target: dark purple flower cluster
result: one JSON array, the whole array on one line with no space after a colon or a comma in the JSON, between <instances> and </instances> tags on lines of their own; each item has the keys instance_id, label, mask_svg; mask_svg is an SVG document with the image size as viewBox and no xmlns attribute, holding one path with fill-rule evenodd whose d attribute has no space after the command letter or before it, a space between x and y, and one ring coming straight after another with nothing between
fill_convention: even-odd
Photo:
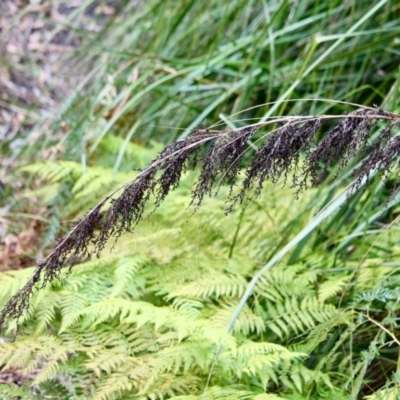
<instances>
[{"instance_id":1,"label":"dark purple flower cluster","mask_svg":"<svg viewBox=\"0 0 400 400\"><path fill-rule=\"evenodd\" d=\"M89 245L94 245L94 250L98 253L103 249L107 241L133 229L143 217L145 206L154 195L156 208L161 204L168 194L178 186L183 172L187 169L193 169L200 165L200 174L193 190L191 204L198 210L206 196L212 196L222 184L229 184L231 189L228 199L228 213L236 202L243 203L249 196L258 196L262 190L264 182L268 180L275 183L282 178L285 184L290 171L292 175L292 185L300 191L319 182L319 177L332 166L343 167L353 158L360 155L359 166L354 169L353 191L357 190L364 179L369 179L373 171L379 172L386 178L400 149L400 137L392 137L392 129L400 120L399 116L378 109L364 108L337 118L341 121L316 144L316 135L325 120L333 118L328 116L308 117L293 117L281 120L280 125L270 133L259 137L257 141L263 143L248 163L243 162L243 157L249 147L248 141L258 129L270 126L270 122L249 126L236 130L214 133L207 130L196 129L186 139L170 144L135 178L120 188L121 194L117 196L118 190L104 199L75 225L66 236L59 241L54 249L37 267L31 279L6 305L0 314L0 326L9 318L19 318L27 307L35 286L42 280L43 286L59 278L63 265L71 267L76 260L89 255ZM232 195L232 189L242 168L246 168L245 176L238 194ZM385 124L376 139L372 140L372 130L379 120ZM300 165L300 157L303 152L304 159Z\"/></svg>"}]
</instances>

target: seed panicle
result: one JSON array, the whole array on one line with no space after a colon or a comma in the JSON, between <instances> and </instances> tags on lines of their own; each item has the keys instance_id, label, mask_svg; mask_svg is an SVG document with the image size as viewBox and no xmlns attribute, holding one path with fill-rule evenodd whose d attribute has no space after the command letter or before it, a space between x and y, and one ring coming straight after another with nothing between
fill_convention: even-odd
<instances>
[{"instance_id":1,"label":"seed panicle","mask_svg":"<svg viewBox=\"0 0 400 400\"><path fill-rule=\"evenodd\" d=\"M57 244L47 257L38 263L33 275L26 285L8 301L0 314L0 326L4 325L5 321L13 318L18 320L29 306L29 301L36 287L44 287L59 277L64 266L71 268L76 260L89 256L93 247L98 256L111 238L118 239L123 233L131 232L143 218L146 204L154 197L154 209L160 206L169 193L178 187L182 174L188 169L200 168L200 173L191 195L191 204L196 211L202 204L205 197L215 195L222 184L230 185L227 212L230 212L236 203L245 205L252 197L260 195L266 180L276 183L282 179L285 185L291 172L291 187L296 189L296 194L319 183L321 174L326 173L331 167L344 168L352 158L359 161L353 172L354 181L350 193L357 191L364 179L369 180L374 172L380 173L386 180L393 167L393 163L400 150L400 136L392 136L393 129L400 120L400 116L377 108L363 108L342 116L300 116L280 119L278 127L256 139L256 143L261 145L249 161L244 162L244 155L250 148L248 142L259 129L277 125L276 121L261 123L233 130L216 133L205 129L194 129L188 137L169 145L143 170L133 179L106 197L82 218L75 225ZM324 138L317 143L316 136L325 122L337 118L340 122L326 133ZM385 124L374 141L372 137L373 128L380 122ZM242 185L237 194L233 195L233 188L239 181ZM244 179L237 179L244 168L245 172Z\"/></svg>"}]
</instances>

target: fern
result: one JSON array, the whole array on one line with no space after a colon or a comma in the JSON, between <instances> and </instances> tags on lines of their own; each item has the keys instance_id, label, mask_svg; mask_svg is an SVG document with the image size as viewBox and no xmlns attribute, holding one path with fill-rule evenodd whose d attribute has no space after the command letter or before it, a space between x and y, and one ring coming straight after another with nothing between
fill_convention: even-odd
<instances>
[{"instance_id":1,"label":"fern","mask_svg":"<svg viewBox=\"0 0 400 400\"><path fill-rule=\"evenodd\" d=\"M268 332L263 318L256 309L247 308L239 320L233 336L225 332L226 323L241 291L231 289L224 283L219 287L226 288L216 295L214 280L204 280L204 291L188 297L177 294L179 285L190 285L201 277L202 271L223 270L227 268L234 272L232 283L237 284L240 274L234 263L216 261L210 264L204 260L197 269L188 270L189 262L181 259L181 265L175 266L175 274L168 275L169 291L160 292L160 286L165 275L165 270L172 271L172 266L160 264L160 259L149 262L148 258L142 256L114 255L107 258L87 262L74 269L63 287L55 287L46 294L40 290L33 298L30 318L34 320L45 312L48 317L40 324L51 328L57 338L56 342L49 343L42 327L27 341L19 340L0 349L4 361L10 360L10 366L18 359L22 367L41 371L36 379L39 387L55 379L59 373L74 377L78 370L83 382L75 383L76 390L81 393L93 384L93 398L111 399L115 397L134 396L138 398L172 398L190 393L201 396L207 374L213 360L214 351L222 341L225 345L216 366L220 379L221 393L244 396L251 398L260 394L260 388L283 384L279 377L282 371L289 371L292 364L294 369L298 362L305 359L306 354L288 349L286 345L260 340ZM258 382L251 390L232 390L231 382L236 381L247 380ZM24 326L29 327L31 322L22 322L20 335L24 336ZM129 289L136 282L141 282L139 291ZM119 248L123 249L128 238L120 242ZM294 268L298 273L294 273L294 279L303 270ZM53 300L47 303L49 293ZM84 279L89 273L92 280ZM204 398L213 394L208 391ZM78 365L74 367L76 360L80 360ZM164 274L158 273L164 269Z\"/></svg>"},{"instance_id":2,"label":"fern","mask_svg":"<svg viewBox=\"0 0 400 400\"><path fill-rule=\"evenodd\" d=\"M171 398L192 395L196 398L212 398L219 396L254 398L283 387L288 391L302 393L318 381L318 386L329 387L329 379L323 371L316 373L299 367L321 343L310 337L304 346L289 346L285 336L278 340L270 331L271 315L265 313L267 303L271 308L279 301L283 304L295 294L296 306L307 316L308 326L317 334L322 330L327 336L336 323L338 312L330 319L321 321L313 308L301 300L305 292L316 300L319 294L320 275L299 264L284 273L285 268L277 267L268 278L268 285L264 280L256 290L254 308L249 304L241 315L232 334L226 334L226 325L243 290L248 274L258 267L258 261L240 256L234 261L211 255L219 251L210 239L210 248L204 248L195 261L185 256L192 253L190 241L172 256L168 253L160 257L145 245L146 234L155 241L156 247L161 253L168 252L163 235L155 235L144 226L141 238L123 237L111 255L81 264L74 268L62 287L58 285L45 292L39 291L32 300L32 310L20 327L20 339L30 332L29 326L44 313L48 316L34 336L29 336L28 342L18 339L13 345L0 348L0 354L7 360L15 354L23 367L41 371L37 378L39 387L53 381L61 374L74 380L76 393L92 393L91 398ZM215 366L215 383L203 394L208 372L213 362L213 355L221 342L225 345ZM212 222L219 211L215 209L213 213L200 213L199 218L206 219L211 239L221 229L218 223L214 226ZM177 237L194 235L191 227L184 223ZM52 344L48 343L43 326L48 328L58 340ZM245 235L240 240L252 249L258 245ZM162 230L169 220L160 218L156 220ZM7 279L20 279L18 273L13 273ZM233 384L243 383L243 388L233 389ZM199 288L198 292L191 291L192 284ZM27 278L27 271L22 271L20 277ZM132 255L129 251L137 253L139 248L142 254ZM266 287L272 290L262 296ZM322 307L328 308L328 297ZM261 310L260 301L267 302ZM49 294L53 301L45 302ZM14 283L14 290L20 287Z\"/></svg>"},{"instance_id":3,"label":"fern","mask_svg":"<svg viewBox=\"0 0 400 400\"><path fill-rule=\"evenodd\" d=\"M171 297L180 296L193 297L201 299L213 297L218 298L222 296L227 297L239 297L244 293L246 286L246 281L240 276L234 276L234 275L211 273L207 275L203 275L197 279L169 294Z\"/></svg>"},{"instance_id":4,"label":"fern","mask_svg":"<svg viewBox=\"0 0 400 400\"><path fill-rule=\"evenodd\" d=\"M335 317L337 311L335 307L330 305L321 304L317 297L306 297L301 300L300 300L293 297L285 299L284 303L270 304L267 305L267 312L270 319L269 328L279 336L288 335L292 332L298 334L306 331L313 327L318 323L322 323Z\"/></svg>"},{"instance_id":5,"label":"fern","mask_svg":"<svg viewBox=\"0 0 400 400\"><path fill-rule=\"evenodd\" d=\"M358 255L353 258L329 251L317 242L308 241L267 275L261 277L231 332L225 330L252 276L299 224L309 221L316 212L317 190L309 189L294 207L287 189L278 189L268 183L260 201L251 200L239 225L236 210L229 219L218 218L226 206L220 198L209 200L211 207L206 210L199 209L188 226L184 206L196 176L190 173L183 176L181 185L172 195L174 201L168 202L131 235L122 234L118 243L104 244L105 256L75 266L61 287L58 282L35 293L19 323L19 339L0 347L0 362L7 368L18 367L37 374L29 380L42 390L62 378L70 380L72 389L65 389L71 398L104 398L166 399L189 395L195 398L284 398L293 394L298 398L329 398L330 394L351 391L344 383L355 376L347 354L353 338L362 333L367 320L358 318L357 310L371 310L371 304L381 301L393 310L378 322L386 326L396 322L394 303L397 295L389 283L388 270L373 258L365 260L365 266L352 276ZM2 292L0 298L2 305L27 282L32 270L1 274ZM79 199L82 172L78 169L71 174L70 188L79 187L72 195ZM352 288L366 292L350 303L346 296ZM263 206L267 198L278 211L271 213ZM369 371L364 358L356 368ZM229 186L220 186L220 193L229 195ZM380 355L374 351L368 359L376 362ZM375 288L378 278L386 282L382 288ZM339 264L339 272L329 272L330 266ZM344 296L344 306L340 306L337 296ZM109 202L103 206L106 213L113 205ZM313 254L316 248L321 255L318 261ZM93 244L88 244L88 251L97 250ZM89 176L100 176L97 168ZM222 347L218 357L215 361L214 354ZM215 372L208 381L211 368ZM166 246L167 239L175 244ZM102 187L96 196L102 197ZM261 244L259 235L266 238ZM9 324L10 332L16 324ZM371 331L379 331L376 324ZM112 244L116 248L109 254ZM107 179L113 174L108 170Z\"/></svg>"},{"instance_id":6,"label":"fern","mask_svg":"<svg viewBox=\"0 0 400 400\"><path fill-rule=\"evenodd\" d=\"M144 290L145 280L143 279L137 278L139 268L143 263L135 257L125 257L121 258L117 261L117 266L115 270L115 279L114 277L116 283L113 287L110 297L115 297L121 295L125 293L130 296L130 298L140 298L140 290Z\"/></svg>"},{"instance_id":7,"label":"fern","mask_svg":"<svg viewBox=\"0 0 400 400\"><path fill-rule=\"evenodd\" d=\"M37 319L48 307L49 317L41 324L52 329L55 340L44 334L43 328L27 340L22 339L32 322L22 322L20 339L0 348L0 361L8 366L17 365L29 371L40 371L35 379L40 387L62 375L70 376L78 393L94 392L90 398L106 399L127 397L165 399L191 395L195 398L214 398L219 396L237 398L274 398L272 394L263 396L262 392L280 388L301 394L313 387L332 388L332 377L324 371L311 370L305 366L309 354L317 350L337 324L339 313L329 301L330 297L320 300L320 275L299 264L287 270L278 266L268 277L268 286L263 279L255 294L255 308L247 307L239 319L232 336L225 332L226 323L241 292L224 290L215 297L215 281L205 280L204 291L190 297L177 295L176 286L192 284L184 261L176 270L177 285L173 282L173 274L163 292L158 289L165 275L158 272L169 267L158 260L155 265L143 256L112 256L107 259L93 260L74 269L63 287L55 287L45 295L39 292L33 297L31 314L26 318ZM276 317L268 307L277 307L278 302L289 313L296 313L301 322L295 323L281 315L281 321L286 327L283 331L302 333L303 337L297 346L287 344L285 334L279 339L269 331L272 322ZM217 383L202 394L214 352L221 341L225 344L215 367ZM193 281L197 281L202 270L206 271L215 267L205 262L196 269L192 269ZM217 270L229 269L240 275L234 264L217 261ZM142 282L140 291L131 291L129 286L120 282ZM232 382L242 382L246 390L232 388ZM341 319L343 325L351 322L351 317ZM272 289L262 297L265 287ZM55 300L46 302L49 293ZM27 277L27 271L22 271L21 276ZM18 273L13 273L14 279L19 279ZM89 273L92 280L84 279ZM121 240L120 249L126 245ZM317 308L316 299L320 302Z\"/></svg>"},{"instance_id":8,"label":"fern","mask_svg":"<svg viewBox=\"0 0 400 400\"><path fill-rule=\"evenodd\" d=\"M342 276L335 279L329 279L324 282L320 283L318 290L318 299L323 302L328 300L342 292L345 288L348 281L348 277Z\"/></svg>"},{"instance_id":9,"label":"fern","mask_svg":"<svg viewBox=\"0 0 400 400\"><path fill-rule=\"evenodd\" d=\"M21 170L37 176L38 178L47 180L51 183L54 184L66 181L66 177L71 176L73 177L79 175L81 172L81 166L77 163L70 161L51 162L51 169L48 162L40 162L23 167Z\"/></svg>"},{"instance_id":10,"label":"fern","mask_svg":"<svg viewBox=\"0 0 400 400\"><path fill-rule=\"evenodd\" d=\"M252 311L250 307L246 307L238 319L233 330L234 333L243 335L248 336L252 333L261 334L266 329L265 319L261 316ZM220 301L215 307L215 312L210 319L214 326L217 326L222 328L227 326L236 307L236 304L232 302L224 302Z\"/></svg>"}]
</instances>

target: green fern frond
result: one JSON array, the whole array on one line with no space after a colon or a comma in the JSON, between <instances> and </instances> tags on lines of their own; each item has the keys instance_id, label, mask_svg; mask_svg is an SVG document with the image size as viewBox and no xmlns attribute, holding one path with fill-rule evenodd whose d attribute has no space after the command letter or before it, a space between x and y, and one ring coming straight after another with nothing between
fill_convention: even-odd
<instances>
[{"instance_id":1,"label":"green fern frond","mask_svg":"<svg viewBox=\"0 0 400 400\"><path fill-rule=\"evenodd\" d=\"M160 347L157 342L159 335L153 328L149 326L145 326L138 328L131 324L121 324L120 327L129 346L127 353L138 356L143 354L157 352Z\"/></svg>"},{"instance_id":2,"label":"green fern frond","mask_svg":"<svg viewBox=\"0 0 400 400\"><path fill-rule=\"evenodd\" d=\"M345 287L348 282L349 278L347 276L343 276L333 279L329 279L324 282L320 283L318 287L318 297L322 303L339 294Z\"/></svg>"},{"instance_id":3,"label":"green fern frond","mask_svg":"<svg viewBox=\"0 0 400 400\"><path fill-rule=\"evenodd\" d=\"M251 333L255 333L260 336L265 329L265 322L263 318L252 311L247 305L243 310L237 321L233 330L234 334L241 334L248 337ZM222 328L227 326L235 309L237 304L233 302L225 303L220 301L217 306L211 308L215 309L215 314L211 316L210 320L211 320L214 326L217 326Z\"/></svg>"},{"instance_id":4,"label":"green fern frond","mask_svg":"<svg viewBox=\"0 0 400 400\"><path fill-rule=\"evenodd\" d=\"M142 292L144 288L146 282L143 276L136 276L139 269L143 263L143 259L139 259L139 257L120 257L117 262L116 267L114 271L114 284L110 293L109 297L116 297L128 293L131 298L136 299L140 298L140 292Z\"/></svg>"},{"instance_id":5,"label":"green fern frond","mask_svg":"<svg viewBox=\"0 0 400 400\"><path fill-rule=\"evenodd\" d=\"M128 341L123 332L121 332L120 327L113 324L108 323L97 326L97 329L91 329L87 327L84 322L78 323L70 330L70 334L74 335L80 346L87 346L95 349L99 346L107 346L110 350L123 352L124 354L129 352L130 347Z\"/></svg>"},{"instance_id":6,"label":"green fern frond","mask_svg":"<svg viewBox=\"0 0 400 400\"><path fill-rule=\"evenodd\" d=\"M108 320L119 317L120 321L126 323L135 323L139 327L140 327L148 323L154 324L156 329L162 326L171 326L176 318L179 318L178 314L168 307L156 307L146 302L140 301L131 301L119 298L111 298L98 302L81 311L81 315L86 317L87 320L96 325Z\"/></svg>"},{"instance_id":7,"label":"green fern frond","mask_svg":"<svg viewBox=\"0 0 400 400\"><path fill-rule=\"evenodd\" d=\"M36 354L36 358L46 360L46 361L42 368L40 368L39 372L33 382L35 384L39 384L54 378L59 374L63 364L67 361L69 356L73 353L72 349L68 348L63 348L58 346L48 351L43 351Z\"/></svg>"},{"instance_id":8,"label":"green fern frond","mask_svg":"<svg viewBox=\"0 0 400 400\"><path fill-rule=\"evenodd\" d=\"M172 290L182 287L182 284L190 282L193 280L200 279L203 274L211 271L215 263L211 261L205 265L202 263L197 264L194 260L177 256L177 259L172 262L168 263L161 268L157 264L147 271L146 275L149 279L150 289L156 293L162 294L166 295L167 300L170 300L176 297L181 297ZM156 260L160 260L159 256L156 254ZM170 254L170 258L174 258L174 256ZM186 296L184 297L192 298L192 296ZM196 264L196 268L192 267ZM163 281L163 285L159 284Z\"/></svg>"},{"instance_id":9,"label":"green fern frond","mask_svg":"<svg viewBox=\"0 0 400 400\"><path fill-rule=\"evenodd\" d=\"M201 211L192 218L199 226L186 223L187 214L182 206L187 200L189 184L174 193L174 199L147 221L132 235L123 235L112 254L108 252L112 244L106 246L100 259L93 259L76 266L62 285L57 282L49 290L35 293L28 313L21 318L20 335L16 343L6 344L0 348L0 363L15 366L19 365L27 371L40 373L37 385L51 385L61 376L74 381L73 388L92 391L91 398L134 398L138 400L178 398L219 398L211 395L216 387L223 398L285 398L285 394L296 393L297 398L304 399L318 387L330 389L332 376L337 379L337 367L343 359L337 349L325 348L333 339L338 326L349 325L355 318L351 312L335 306L335 296L349 283L364 289L365 296L359 299L356 306L367 307L370 301L394 301L394 288L387 286L378 290L373 287L375 268L361 269L356 282L349 282L350 274L324 274L313 255L289 267L283 262L260 280L251 300L244 308L231 334L226 334L226 326L249 279L270 247L278 246L280 231L273 237L269 234L290 214L296 218L296 209L288 198L271 187L267 200L284 204L276 215L265 217L262 204L249 203L249 217L243 221L232 258L228 256L237 222L216 217L223 208L223 201L216 199L210 200L211 210ZM31 270L0 274L0 282L3 288L0 298L3 303L24 284L31 274ZM203 391L214 355L222 343L224 347L216 362L210 390ZM322 348L329 354L314 370L308 370L304 365L312 364ZM261 245L253 231L256 225L267 237ZM70 180L85 186L80 169ZM310 218L313 210L310 205L300 218ZM57 341L45 343L44 332ZM278 387L280 396L266 393ZM379 274L387 274L388 269L380 268ZM100 176L97 169L90 177ZM164 244L173 240L173 248ZM35 323L36 333L31 329ZM174 228L169 227L173 219Z\"/></svg>"},{"instance_id":10,"label":"green fern frond","mask_svg":"<svg viewBox=\"0 0 400 400\"><path fill-rule=\"evenodd\" d=\"M322 323L333 318L337 313L337 309L333 305L321 303L316 297L306 297L301 300L295 297L287 298L281 303L268 303L266 304L268 316L267 327L276 333L279 337L288 336L291 332L295 332L297 334L308 331L318 323Z\"/></svg>"},{"instance_id":11,"label":"green fern frond","mask_svg":"<svg viewBox=\"0 0 400 400\"><path fill-rule=\"evenodd\" d=\"M40 198L46 204L51 204L55 198L59 195L60 191L60 184L58 183L54 183L52 184L48 184L42 187L36 188L26 192L26 196L32 196Z\"/></svg>"},{"instance_id":12,"label":"green fern frond","mask_svg":"<svg viewBox=\"0 0 400 400\"><path fill-rule=\"evenodd\" d=\"M176 374L180 371L186 373L189 371L195 371L197 367L204 371L211 365L212 359L211 354L213 353L214 347L210 342L198 342L194 340L190 340L166 347L157 353L157 362L155 362L155 368L160 371L167 372L172 372Z\"/></svg>"},{"instance_id":13,"label":"green fern frond","mask_svg":"<svg viewBox=\"0 0 400 400\"><path fill-rule=\"evenodd\" d=\"M27 369L28 373L37 367L40 362L43 362L54 353L54 349L64 349L60 340L51 336L41 336L34 338L29 338L13 343L3 343L0 347L0 360L1 364L8 368L15 366L22 369ZM40 360L36 359L38 355Z\"/></svg>"},{"instance_id":14,"label":"green fern frond","mask_svg":"<svg viewBox=\"0 0 400 400\"><path fill-rule=\"evenodd\" d=\"M38 396L34 394L30 388L23 385L19 386L13 383L2 383L0 386L0 398L5 399L25 399L40 400Z\"/></svg>"},{"instance_id":15,"label":"green fern frond","mask_svg":"<svg viewBox=\"0 0 400 400\"><path fill-rule=\"evenodd\" d=\"M308 386L312 384L322 383L329 388L333 388L333 386L328 375L323 373L319 371L311 370L307 368L303 365L299 363L289 364L288 365L281 375L281 379L284 385L293 390L294 392L303 393Z\"/></svg>"},{"instance_id":16,"label":"green fern frond","mask_svg":"<svg viewBox=\"0 0 400 400\"><path fill-rule=\"evenodd\" d=\"M252 356L257 355L267 355L273 353L282 353L285 355L290 355L294 358L303 357L307 354L296 353L292 353L285 347L274 343L262 342L248 342L241 345L236 349L228 354L245 359Z\"/></svg>"},{"instance_id":17,"label":"green fern frond","mask_svg":"<svg viewBox=\"0 0 400 400\"><path fill-rule=\"evenodd\" d=\"M200 315L201 311L201 310L204 306L203 302L197 299L192 299L185 297L175 297L172 302L172 307L185 313L186 314L190 315L190 317L194 318Z\"/></svg>"},{"instance_id":18,"label":"green fern frond","mask_svg":"<svg viewBox=\"0 0 400 400\"><path fill-rule=\"evenodd\" d=\"M8 298L14 294L24 286L31 276L34 268L26 268L21 270L15 271L8 271L0 273L0 285L2 289L0 292L0 299L1 305L5 304Z\"/></svg>"},{"instance_id":19,"label":"green fern frond","mask_svg":"<svg viewBox=\"0 0 400 400\"><path fill-rule=\"evenodd\" d=\"M47 289L43 289L45 290L40 291L32 302L33 307L33 311L35 314L36 324L34 336L42 335L47 330L51 323L55 318L59 305L60 297L57 292L53 292Z\"/></svg>"},{"instance_id":20,"label":"green fern frond","mask_svg":"<svg viewBox=\"0 0 400 400\"><path fill-rule=\"evenodd\" d=\"M59 330L59 334L63 333L67 328L74 324L78 321L80 317L80 313L84 308L88 306L89 302L88 296L82 293L76 292L72 292L65 290L62 295L59 299L59 303L62 317L62 322L61 326Z\"/></svg>"},{"instance_id":21,"label":"green fern frond","mask_svg":"<svg viewBox=\"0 0 400 400\"><path fill-rule=\"evenodd\" d=\"M170 297L176 296L183 297L189 297L203 299L209 298L230 297L240 297L244 292L247 286L247 283L243 276L226 274L208 273L210 274L204 275L174 291L170 295Z\"/></svg>"},{"instance_id":22,"label":"green fern frond","mask_svg":"<svg viewBox=\"0 0 400 400\"><path fill-rule=\"evenodd\" d=\"M105 190L109 190L122 184L132 178L132 173L120 173L122 172L115 173L112 169L99 167L91 167L77 179L72 189L72 192L77 200L83 197L89 197L96 196L96 194L103 194Z\"/></svg>"},{"instance_id":23,"label":"green fern frond","mask_svg":"<svg viewBox=\"0 0 400 400\"><path fill-rule=\"evenodd\" d=\"M82 165L78 163L71 161L65 161L53 162L47 161L28 165L22 168L21 167L21 171L33 174L38 177L42 179L47 180L51 183L58 183L62 181L65 181L67 176L78 177L82 172Z\"/></svg>"},{"instance_id":24,"label":"green fern frond","mask_svg":"<svg viewBox=\"0 0 400 400\"><path fill-rule=\"evenodd\" d=\"M136 366L141 364L140 360L136 359L136 358L120 352L115 352L107 350L102 350L98 351L91 351L89 355L90 359L84 363L85 367L91 370L100 378L104 374L109 375L114 372L119 370L121 367L132 366Z\"/></svg>"},{"instance_id":25,"label":"green fern frond","mask_svg":"<svg viewBox=\"0 0 400 400\"><path fill-rule=\"evenodd\" d=\"M121 373L116 374L112 374L106 379L101 381L92 399L95 400L108 400L113 399L120 398L127 392L131 391L134 386L132 379L128 376Z\"/></svg>"},{"instance_id":26,"label":"green fern frond","mask_svg":"<svg viewBox=\"0 0 400 400\"><path fill-rule=\"evenodd\" d=\"M316 271L307 270L305 266L297 265L290 268L277 268L272 270L269 274L262 276L258 282L255 290L255 294L266 298L269 300L279 302L289 297L294 296L302 297L311 295L315 292L312 286L316 281L318 277Z\"/></svg>"},{"instance_id":27,"label":"green fern frond","mask_svg":"<svg viewBox=\"0 0 400 400\"><path fill-rule=\"evenodd\" d=\"M249 378L258 380L261 387L267 388L270 382L274 382L278 384L280 380L278 371L306 357L305 353L292 352L285 347L274 343L258 342L252 342L249 341L228 351L223 351L220 356L219 367L223 369L227 368L237 375L237 379L243 379L243 375L247 375Z\"/></svg>"},{"instance_id":28,"label":"green fern frond","mask_svg":"<svg viewBox=\"0 0 400 400\"><path fill-rule=\"evenodd\" d=\"M155 230L153 229L149 232L138 230L139 235L135 235L126 241L126 245L130 245L131 247L135 247L136 253L149 258L156 262L168 265L175 257L179 256L179 244L182 233L181 229L177 228L166 228L162 226ZM162 244L168 240L174 242L177 246L176 252L171 250L171 248L165 248ZM157 270L153 270L153 274L158 272L158 275L162 274L162 271ZM170 278L164 274L164 279Z\"/></svg>"},{"instance_id":29,"label":"green fern frond","mask_svg":"<svg viewBox=\"0 0 400 400\"><path fill-rule=\"evenodd\" d=\"M141 168L145 166L153 159L156 154L162 150L163 146L159 143L152 141L150 142L150 146L145 147L137 144L131 141L126 142L126 139L114 135L108 134L103 137L100 146L104 152L115 155L120 153L122 147L124 148L125 156L132 163L132 168Z\"/></svg>"},{"instance_id":30,"label":"green fern frond","mask_svg":"<svg viewBox=\"0 0 400 400\"><path fill-rule=\"evenodd\" d=\"M177 376L170 374L164 374L155 381L153 383L151 380L139 390L138 397L143 396L143 399L158 400L169 399L174 396L178 394L186 393L190 393L198 390L199 382L199 378L195 376L188 374L184 376Z\"/></svg>"},{"instance_id":31,"label":"green fern frond","mask_svg":"<svg viewBox=\"0 0 400 400\"><path fill-rule=\"evenodd\" d=\"M265 386L267 386L267 382L266 378L271 374L270 370L271 371L277 370L282 363L286 361L295 361L305 356L301 353L281 352L276 352L265 355L259 354L250 356L243 360L243 364L242 371L250 375L257 376L263 380Z\"/></svg>"}]
</instances>

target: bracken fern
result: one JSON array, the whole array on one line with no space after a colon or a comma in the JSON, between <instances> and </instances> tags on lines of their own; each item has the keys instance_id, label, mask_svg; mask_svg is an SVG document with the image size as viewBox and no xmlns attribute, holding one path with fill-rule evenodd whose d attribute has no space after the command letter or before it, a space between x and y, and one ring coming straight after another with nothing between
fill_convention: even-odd
<instances>
[{"instance_id":1,"label":"bracken fern","mask_svg":"<svg viewBox=\"0 0 400 400\"><path fill-rule=\"evenodd\" d=\"M261 399L267 398L330 399L346 399L357 389L345 383L363 375L374 388L384 389L385 381L390 385L398 348L388 334L379 355L371 351L368 359L359 358L381 329L359 314L369 316L398 337L387 318L387 308L396 298L396 269L382 265L381 258L385 258L385 243L392 255L398 241L396 228L388 236L389 243L382 239L354 277L352 273L374 238L368 233L350 242L357 250L352 254L329 247L330 240L317 244L314 239L324 234L325 229L336 231L334 242L348 234L348 229L337 214L326 224L320 224L319 234L310 236L301 254L296 251L260 278L231 332L227 333L226 328L251 277L257 273L264 262L305 223L319 210L318 193L325 192L326 187L306 191L294 205L289 190L266 183L260 198L250 202L246 210L236 210L227 218L217 218L223 213L225 193L229 193L229 187L221 187L221 195L209 200L187 224L187 213L181 205L188 203L188 192L196 178L197 173L188 173L182 178L180 186L154 215L143 222L134 234L123 235L110 255L107 246L102 257L75 266L63 286L57 282L35 293L19 323L19 338L14 342L5 334L6 342L0 348L0 360L5 372L17 368L26 378L20 390L34 386L23 398L42 398L52 395L64 399L77 397L99 399L128 398L149 399L186 398L235 398ZM33 269L2 273L0 304L4 304L27 280ZM356 211L351 214L351 222L369 220L363 209L370 195L369 191L352 197L338 214L356 206ZM244 213L233 257L229 256L235 228ZM39 177L57 163L48 162L46 168L32 167L33 174ZM1 386L0 391L4 398L16 397L15 390ZM85 174L92 174L91 168L74 176L77 185ZM219 347L221 339L224 345L213 365L213 355ZM215 370L204 394L211 365ZM370 393L366 387L360 386L360 396ZM97 202L105 194L101 193L92 193ZM397 318L397 302L393 306L393 318ZM336 340L343 330L349 336ZM365 375L362 360L369 366ZM122 173L115 181L126 179ZM76 200L81 192L73 190ZM272 208L271 219L266 216ZM379 368L386 368L383 376Z\"/></svg>"}]
</instances>

